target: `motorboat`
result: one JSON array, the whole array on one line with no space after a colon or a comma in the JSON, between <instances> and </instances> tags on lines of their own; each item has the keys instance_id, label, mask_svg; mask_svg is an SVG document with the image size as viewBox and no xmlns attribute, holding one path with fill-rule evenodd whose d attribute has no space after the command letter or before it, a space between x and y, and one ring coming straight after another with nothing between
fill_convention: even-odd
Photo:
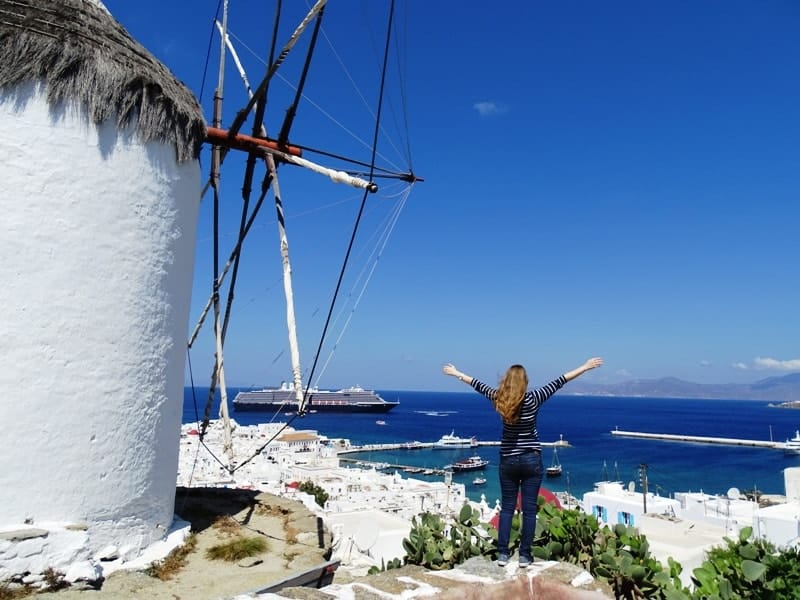
<instances>
[{"instance_id":1,"label":"motorboat","mask_svg":"<svg viewBox=\"0 0 800 600\"><path fill-rule=\"evenodd\" d=\"M787 454L800 454L800 430L796 430L794 438L787 439L783 446L784 452Z\"/></svg>"},{"instance_id":2,"label":"motorboat","mask_svg":"<svg viewBox=\"0 0 800 600\"><path fill-rule=\"evenodd\" d=\"M550 466L546 468L546 477L559 477L562 473L562 467L559 460L556 448L554 446L553 454L553 458L552 462Z\"/></svg>"},{"instance_id":3,"label":"motorboat","mask_svg":"<svg viewBox=\"0 0 800 600\"><path fill-rule=\"evenodd\" d=\"M469 471L482 469L489 464L489 461L478 456L473 456L466 459L460 460L450 465L445 466L445 470L462 471Z\"/></svg>"},{"instance_id":4,"label":"motorboat","mask_svg":"<svg viewBox=\"0 0 800 600\"><path fill-rule=\"evenodd\" d=\"M475 436L467 438L456 436L454 431L449 434L443 435L438 441L433 444L433 449L467 448L476 447L478 444Z\"/></svg>"}]
</instances>

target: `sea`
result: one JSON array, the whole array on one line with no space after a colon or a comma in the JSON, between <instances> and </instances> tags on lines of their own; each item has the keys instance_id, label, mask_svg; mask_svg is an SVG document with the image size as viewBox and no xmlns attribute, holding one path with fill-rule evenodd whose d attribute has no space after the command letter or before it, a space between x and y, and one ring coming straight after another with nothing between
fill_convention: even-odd
<instances>
[{"instance_id":1,"label":"sea","mask_svg":"<svg viewBox=\"0 0 800 600\"><path fill-rule=\"evenodd\" d=\"M544 479L543 486L554 492L566 492L579 499L599 481L618 481L641 492L645 475L649 491L667 497L685 491L725 494L734 487L742 493L755 490L767 494L785 494L783 469L800 466L800 456L790 456L776 449L613 437L612 429L682 435L784 441L800 428L800 409L778 408L765 401L741 400L579 396L560 393L550 398L540 411L537 423L541 442L554 442L562 439L570 445L557 450L563 475ZM473 391L440 392L377 390L384 399L401 403L387 414L350 414L310 413L303 417L252 411L234 411L232 399L241 388L229 388L230 415L241 425L271 422L289 422L294 429L311 429L332 438L349 438L354 445L435 441L445 434L476 438L480 441L500 441L501 422L487 399ZM482 494L491 505L500 497L498 476L499 446L485 446L469 449L447 450L424 449L348 454L348 458L434 469L439 469L462 458L477 455L490 461L482 471L453 473L453 481L465 484L468 498L479 501ZM183 423L194 423L203 417L209 389L186 387L184 396ZM543 464L548 467L553 462L553 448L543 448ZM443 476L401 473L405 477L434 480ZM211 407L211 418L218 418L219 394ZM487 482L479 486L472 482L480 474Z\"/></svg>"}]
</instances>

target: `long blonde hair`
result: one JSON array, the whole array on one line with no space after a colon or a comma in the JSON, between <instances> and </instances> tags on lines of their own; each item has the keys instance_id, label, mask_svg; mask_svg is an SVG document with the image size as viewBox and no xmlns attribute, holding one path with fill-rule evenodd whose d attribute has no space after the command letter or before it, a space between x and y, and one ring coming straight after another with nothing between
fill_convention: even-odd
<instances>
[{"instance_id":1,"label":"long blonde hair","mask_svg":"<svg viewBox=\"0 0 800 600\"><path fill-rule=\"evenodd\" d=\"M494 402L495 409L501 416L504 422L508 424L514 424L518 422L520 414L520 408L528 386L528 378L525 368L521 365L515 364L508 369L499 384Z\"/></svg>"}]
</instances>

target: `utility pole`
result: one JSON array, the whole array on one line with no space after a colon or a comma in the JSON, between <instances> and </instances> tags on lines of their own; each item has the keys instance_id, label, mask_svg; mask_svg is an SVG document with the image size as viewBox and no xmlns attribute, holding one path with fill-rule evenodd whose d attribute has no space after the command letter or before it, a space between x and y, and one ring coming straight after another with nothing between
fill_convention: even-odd
<instances>
[{"instance_id":1,"label":"utility pole","mask_svg":"<svg viewBox=\"0 0 800 600\"><path fill-rule=\"evenodd\" d=\"M647 495L648 491L647 468L647 463L641 463L639 469L640 467L640 482L642 486L643 494L643 513L647 515Z\"/></svg>"},{"instance_id":2,"label":"utility pole","mask_svg":"<svg viewBox=\"0 0 800 600\"><path fill-rule=\"evenodd\" d=\"M567 472L566 477L566 499L567 509L571 509L570 502L570 485L569 472Z\"/></svg>"}]
</instances>

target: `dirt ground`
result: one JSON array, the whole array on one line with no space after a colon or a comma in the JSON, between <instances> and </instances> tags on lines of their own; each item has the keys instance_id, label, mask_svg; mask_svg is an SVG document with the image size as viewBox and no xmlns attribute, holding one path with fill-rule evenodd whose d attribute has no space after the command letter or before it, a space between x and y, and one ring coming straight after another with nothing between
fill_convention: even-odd
<instances>
[{"instance_id":1,"label":"dirt ground","mask_svg":"<svg viewBox=\"0 0 800 600\"><path fill-rule=\"evenodd\" d=\"M175 512L191 524L196 536L196 547L188 556L185 565L169 580L161 580L141 572L124 571L112 573L104 582L100 591L67 588L56 593L55 600L115 600L138 599L159 600L208 600L233 597L238 594L259 590L283 579L325 562L331 541L329 533L321 530L323 524L300 503L260 492L217 488L178 488ZM262 555L234 562L206 559L206 549L231 540L236 536L261 537L267 541L268 548ZM234 518L219 521L225 515Z\"/></svg>"}]
</instances>

